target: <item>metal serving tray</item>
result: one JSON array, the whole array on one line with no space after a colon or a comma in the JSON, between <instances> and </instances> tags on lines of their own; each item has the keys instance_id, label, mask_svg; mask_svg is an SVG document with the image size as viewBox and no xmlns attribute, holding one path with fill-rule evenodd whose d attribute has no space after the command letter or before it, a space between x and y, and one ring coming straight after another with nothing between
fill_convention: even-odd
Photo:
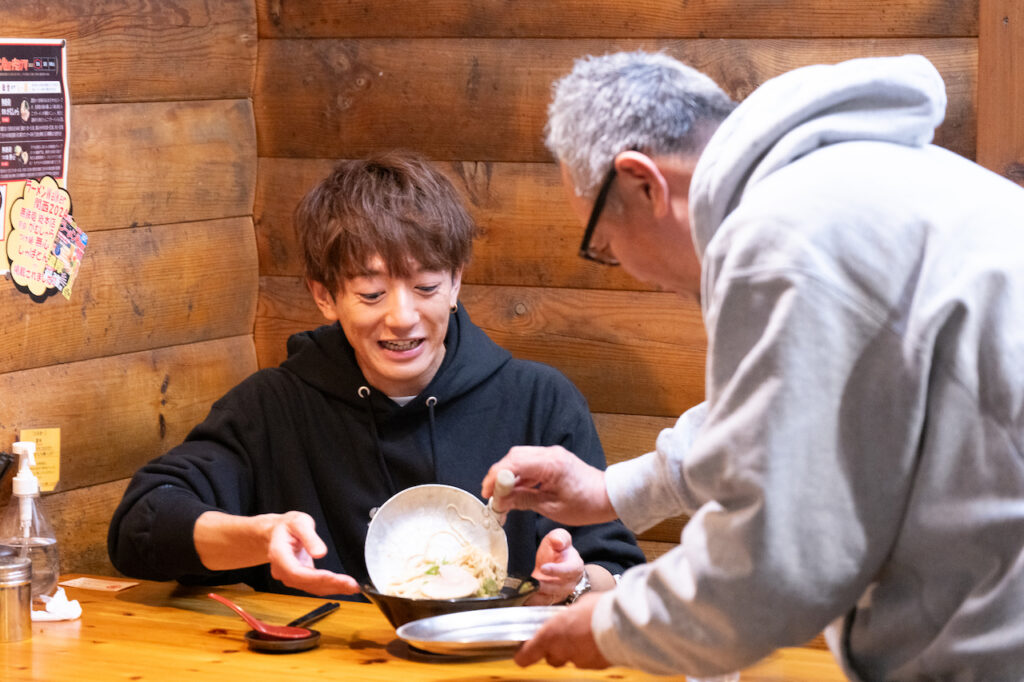
<instances>
[{"instance_id":1,"label":"metal serving tray","mask_svg":"<svg viewBox=\"0 0 1024 682\"><path fill-rule=\"evenodd\" d=\"M567 607L563 606L529 606L488 609L446 614L418 620L407 623L396 630L398 637L413 647L433 653L467 656L494 656L514 654L521 644L532 637L544 622Z\"/></svg>"}]
</instances>

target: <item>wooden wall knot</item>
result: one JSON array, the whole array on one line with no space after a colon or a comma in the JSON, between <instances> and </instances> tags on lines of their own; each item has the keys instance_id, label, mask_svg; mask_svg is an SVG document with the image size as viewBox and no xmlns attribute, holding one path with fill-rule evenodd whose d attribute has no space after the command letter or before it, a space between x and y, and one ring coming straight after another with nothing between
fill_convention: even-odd
<instances>
[{"instance_id":1,"label":"wooden wall knot","mask_svg":"<svg viewBox=\"0 0 1024 682\"><path fill-rule=\"evenodd\" d=\"M466 197L473 206L480 207L487 205L490 199L490 189L493 172L493 164L489 162L455 162L450 165L456 175L461 181L462 186L465 191Z\"/></svg>"},{"instance_id":2,"label":"wooden wall knot","mask_svg":"<svg viewBox=\"0 0 1024 682\"><path fill-rule=\"evenodd\" d=\"M274 25L281 26L282 22L282 0L270 0L268 7L268 11L269 17Z\"/></svg>"}]
</instances>

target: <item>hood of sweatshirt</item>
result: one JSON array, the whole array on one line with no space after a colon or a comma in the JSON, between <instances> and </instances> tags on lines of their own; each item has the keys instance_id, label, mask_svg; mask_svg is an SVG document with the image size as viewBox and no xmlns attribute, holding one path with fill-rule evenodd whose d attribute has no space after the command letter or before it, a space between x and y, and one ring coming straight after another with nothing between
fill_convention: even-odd
<instances>
[{"instance_id":1,"label":"hood of sweatshirt","mask_svg":"<svg viewBox=\"0 0 1024 682\"><path fill-rule=\"evenodd\" d=\"M821 147L853 141L876 141L915 146L928 144L945 115L946 97L943 80L933 65L921 55L908 55L899 57L855 59L834 65L817 65L797 69L765 82L737 107L713 135L696 166L690 189L690 219L697 252L701 260L716 230L741 201L746 191L773 173Z\"/></svg>"},{"instance_id":2,"label":"hood of sweatshirt","mask_svg":"<svg viewBox=\"0 0 1024 682\"><path fill-rule=\"evenodd\" d=\"M354 350L337 322L291 336L287 343L288 358L280 365L319 390L357 409L365 409L365 399L360 396L360 388L368 387L375 406L390 410L401 409L368 383L356 362ZM510 353L496 344L481 330L472 323L463 307L459 306L458 311L450 316L445 339L446 352L442 363L433 379L419 395L405 407L411 410L422 409L426 397L433 397L442 403L454 400L484 382L511 359Z\"/></svg>"}]
</instances>

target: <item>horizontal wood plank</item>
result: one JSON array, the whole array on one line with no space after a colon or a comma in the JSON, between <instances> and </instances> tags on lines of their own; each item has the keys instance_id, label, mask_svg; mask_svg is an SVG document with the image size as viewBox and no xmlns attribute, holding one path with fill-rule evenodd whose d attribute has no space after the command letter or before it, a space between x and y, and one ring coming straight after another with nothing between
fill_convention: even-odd
<instances>
[{"instance_id":1,"label":"horizontal wood plank","mask_svg":"<svg viewBox=\"0 0 1024 682\"><path fill-rule=\"evenodd\" d=\"M502 0L467 3L463 0L422 0L412 9L406 0L323 0L311 3L298 0L256 0L261 38L410 37L549 37L583 38L609 36L715 38L762 37L948 37L977 35L977 1L920 0L894 3L887 0L868 0L852 3L841 0L790 0L783 2L720 0L652 0L642 3L624 3L619 0L550 0L541 7L528 7Z\"/></svg>"},{"instance_id":2,"label":"horizontal wood plank","mask_svg":"<svg viewBox=\"0 0 1024 682\"><path fill-rule=\"evenodd\" d=\"M645 540L639 539L638 546L644 554L647 561L652 562L678 546L678 542L664 542L652 540Z\"/></svg>"},{"instance_id":3,"label":"horizontal wood plank","mask_svg":"<svg viewBox=\"0 0 1024 682\"><path fill-rule=\"evenodd\" d=\"M61 572L89 573L106 576L119 576L109 560L106 543L107 531L111 517L127 486L128 478L103 484L42 497L41 506L54 529L60 551Z\"/></svg>"},{"instance_id":4,"label":"horizontal wood plank","mask_svg":"<svg viewBox=\"0 0 1024 682\"><path fill-rule=\"evenodd\" d=\"M699 307L671 294L648 292L620 292L468 285L463 287L460 299L475 321L492 339L518 357L543 362L559 368L579 387L594 412L675 417L703 399L703 365L706 344ZM260 367L275 366L284 360L287 336L323 323L301 279L261 277L259 301L254 337Z\"/></svg>"},{"instance_id":5,"label":"horizontal wood plank","mask_svg":"<svg viewBox=\"0 0 1024 682\"><path fill-rule=\"evenodd\" d=\"M200 99L245 98L251 94L257 47L256 18L253 3L233 0L179 0L155 3L148 0L122 0L99 2L92 0L34 0L30 2L4 2L1 36L23 38L55 38L67 40L69 87L74 103L123 102Z\"/></svg>"},{"instance_id":6,"label":"horizontal wood plank","mask_svg":"<svg viewBox=\"0 0 1024 682\"><path fill-rule=\"evenodd\" d=\"M609 465L631 459L654 450L657 437L662 430L674 426L678 416L666 417L658 417L638 415L595 413L593 417Z\"/></svg>"},{"instance_id":7,"label":"horizontal wood plank","mask_svg":"<svg viewBox=\"0 0 1024 682\"><path fill-rule=\"evenodd\" d=\"M551 364L563 371L587 397L592 411L673 417L702 400L706 342L699 306L668 293L629 292L486 286L465 286L460 297L475 321L493 340L519 357Z\"/></svg>"},{"instance_id":8,"label":"horizontal wood plank","mask_svg":"<svg viewBox=\"0 0 1024 682\"><path fill-rule=\"evenodd\" d=\"M579 258L577 254L582 228L571 210L560 182L558 168L554 163L438 162L436 167L451 180L483 233L474 246L473 258L464 276L464 283L634 290L653 290L652 285L637 281L620 268L607 268ZM254 212L261 275L300 277L303 273L301 255L293 230L292 211L307 191L329 173L334 164L332 160L260 158Z\"/></svg>"},{"instance_id":9,"label":"horizontal wood plank","mask_svg":"<svg viewBox=\"0 0 1024 682\"><path fill-rule=\"evenodd\" d=\"M260 368L276 366L284 360L286 351L284 343L289 335L329 323L318 310L306 286L300 278L282 277L260 277L259 291L254 336L258 361Z\"/></svg>"},{"instance_id":10,"label":"horizontal wood plank","mask_svg":"<svg viewBox=\"0 0 1024 682\"><path fill-rule=\"evenodd\" d=\"M72 113L72 130L68 184L76 220L90 235L100 230L247 215L251 215L256 182L255 135L251 103L247 100L217 100L202 102L107 104L76 106Z\"/></svg>"},{"instance_id":11,"label":"horizontal wood plank","mask_svg":"<svg viewBox=\"0 0 1024 682\"><path fill-rule=\"evenodd\" d=\"M438 160L545 162L551 160L542 140L551 83L569 71L576 57L625 49L661 49L705 71L735 98L742 99L765 80L796 67L817 63L832 63L855 57L918 53L930 57L945 78L950 102L945 122L937 132L936 142L973 159L976 134L974 108L978 44L975 38L899 39L789 39L669 40L436 39L262 40L253 101L261 157L333 158L362 156L377 150L399 147L414 148ZM304 66L298 76L294 65Z\"/></svg>"},{"instance_id":12,"label":"horizontal wood plank","mask_svg":"<svg viewBox=\"0 0 1024 682\"><path fill-rule=\"evenodd\" d=\"M205 417L211 404L257 368L252 336L247 335L50 366L0 375L0 444L16 441L22 428L61 428L61 455L59 492L105 483L132 475L139 466L181 442L190 429Z\"/></svg>"},{"instance_id":13,"label":"horizontal wood plank","mask_svg":"<svg viewBox=\"0 0 1024 682\"><path fill-rule=\"evenodd\" d=\"M136 351L252 333L258 287L255 241L250 217L153 227L143 227L92 233L70 301L57 294L38 304L15 289L10 281L0 280L0 373Z\"/></svg>"},{"instance_id":14,"label":"horizontal wood plank","mask_svg":"<svg viewBox=\"0 0 1024 682\"><path fill-rule=\"evenodd\" d=\"M690 517L683 515L668 518L651 528L636 535L639 540L666 542L679 544L684 526L685 526Z\"/></svg>"}]
</instances>

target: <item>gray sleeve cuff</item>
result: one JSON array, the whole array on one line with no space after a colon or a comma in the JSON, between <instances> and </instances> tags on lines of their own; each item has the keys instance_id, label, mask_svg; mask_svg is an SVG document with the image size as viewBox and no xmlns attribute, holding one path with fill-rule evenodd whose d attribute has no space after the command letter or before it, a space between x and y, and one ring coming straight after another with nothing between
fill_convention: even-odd
<instances>
[{"instance_id":1,"label":"gray sleeve cuff","mask_svg":"<svg viewBox=\"0 0 1024 682\"><path fill-rule=\"evenodd\" d=\"M653 452L611 466L606 470L605 481L608 497L618 516L629 529L636 533L643 532L668 517L683 512L682 505L674 491L672 483L659 473L660 465L658 453Z\"/></svg>"},{"instance_id":2,"label":"gray sleeve cuff","mask_svg":"<svg viewBox=\"0 0 1024 682\"><path fill-rule=\"evenodd\" d=\"M693 514L700 505L687 484L683 471L685 457L706 416L706 403L701 403L683 414L672 428L663 430L658 436L655 450L639 457L610 466L606 473L606 488L609 499L620 519L634 532L642 532L669 517L681 514Z\"/></svg>"}]
</instances>

